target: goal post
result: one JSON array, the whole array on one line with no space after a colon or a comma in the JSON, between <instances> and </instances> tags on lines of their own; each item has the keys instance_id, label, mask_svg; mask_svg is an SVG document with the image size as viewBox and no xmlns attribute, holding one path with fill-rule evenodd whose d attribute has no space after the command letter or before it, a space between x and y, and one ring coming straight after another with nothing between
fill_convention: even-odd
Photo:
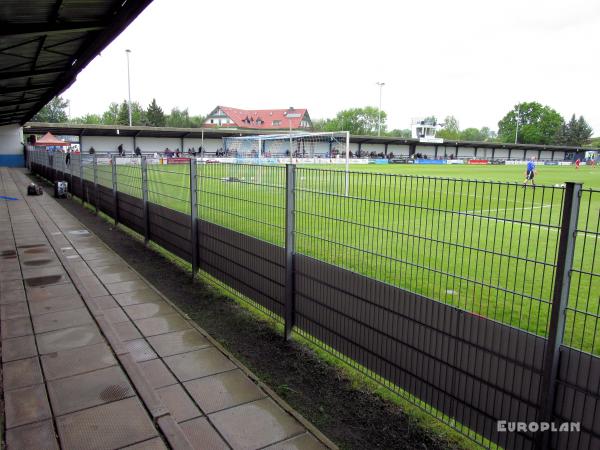
<instances>
[{"instance_id":1,"label":"goal post","mask_svg":"<svg viewBox=\"0 0 600 450\"><path fill-rule=\"evenodd\" d=\"M294 132L282 134L272 134L232 137L223 137L223 143L224 157L233 158L242 162L261 164L284 164L325 162L324 159L329 159L329 162L345 163L345 194L348 195L349 185L350 147L349 132L345 131L337 132Z\"/></svg>"}]
</instances>

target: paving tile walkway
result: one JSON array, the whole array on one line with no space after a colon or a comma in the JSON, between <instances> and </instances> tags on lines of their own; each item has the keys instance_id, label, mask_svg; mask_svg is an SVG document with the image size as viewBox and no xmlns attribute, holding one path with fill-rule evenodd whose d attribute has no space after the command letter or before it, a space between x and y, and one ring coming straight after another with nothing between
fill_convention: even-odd
<instances>
[{"instance_id":1,"label":"paving tile walkway","mask_svg":"<svg viewBox=\"0 0 600 450\"><path fill-rule=\"evenodd\" d=\"M147 449L180 448L209 449L311 449L334 448L333 444L273 393L201 329L191 322L152 286L49 196L29 197L25 195L28 179L22 170L0 168L0 195L15 197L16 201L0 200L0 306L3 383L6 442L9 449L105 449L126 448Z\"/></svg>"}]
</instances>

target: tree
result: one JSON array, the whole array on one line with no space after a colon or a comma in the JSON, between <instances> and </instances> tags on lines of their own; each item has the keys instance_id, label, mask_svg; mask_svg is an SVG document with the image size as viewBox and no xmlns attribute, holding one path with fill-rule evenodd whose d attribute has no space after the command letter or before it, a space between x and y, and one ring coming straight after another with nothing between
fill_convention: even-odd
<instances>
[{"instance_id":1,"label":"tree","mask_svg":"<svg viewBox=\"0 0 600 450\"><path fill-rule=\"evenodd\" d=\"M148 126L147 114L146 110L143 108L139 102L131 102L132 116L132 125L136 126Z\"/></svg>"},{"instance_id":2,"label":"tree","mask_svg":"<svg viewBox=\"0 0 600 450\"><path fill-rule=\"evenodd\" d=\"M515 135L518 121L519 126L517 142L529 144L555 144L563 128L564 120L560 114L548 106L544 106L537 102L524 102L514 106L512 110L508 112L498 124L499 128L498 132L498 136L501 142L515 142Z\"/></svg>"},{"instance_id":3,"label":"tree","mask_svg":"<svg viewBox=\"0 0 600 450\"><path fill-rule=\"evenodd\" d=\"M559 132L557 140L557 143L572 146L582 146L589 142L593 131L592 129L581 115L578 120L574 113L568 123L564 123Z\"/></svg>"},{"instance_id":4,"label":"tree","mask_svg":"<svg viewBox=\"0 0 600 450\"><path fill-rule=\"evenodd\" d=\"M386 132L386 136L390 136L403 138L408 139L412 137L412 133L410 129L393 129L393 130Z\"/></svg>"},{"instance_id":5,"label":"tree","mask_svg":"<svg viewBox=\"0 0 600 450\"><path fill-rule=\"evenodd\" d=\"M174 107L166 118L166 125L170 127L189 128L190 126L190 120L189 113L187 108L182 110L177 107Z\"/></svg>"},{"instance_id":6,"label":"tree","mask_svg":"<svg viewBox=\"0 0 600 450\"><path fill-rule=\"evenodd\" d=\"M70 120L71 123L82 124L103 124L102 118L100 115L96 114L85 114L84 116L78 117Z\"/></svg>"},{"instance_id":7,"label":"tree","mask_svg":"<svg viewBox=\"0 0 600 450\"><path fill-rule=\"evenodd\" d=\"M472 127L471 128L467 128L461 131L460 132L460 140L478 142L485 141L487 137L482 131L476 128Z\"/></svg>"},{"instance_id":8,"label":"tree","mask_svg":"<svg viewBox=\"0 0 600 450\"><path fill-rule=\"evenodd\" d=\"M102 116L102 123L106 125L114 125L118 124L119 106L116 102L112 102Z\"/></svg>"},{"instance_id":9,"label":"tree","mask_svg":"<svg viewBox=\"0 0 600 450\"><path fill-rule=\"evenodd\" d=\"M314 119L312 122L314 132L320 132L325 131L325 127L328 120L331 120L329 119Z\"/></svg>"},{"instance_id":10,"label":"tree","mask_svg":"<svg viewBox=\"0 0 600 450\"><path fill-rule=\"evenodd\" d=\"M205 116L199 115L195 115L197 116L190 116L189 119L189 127L192 128L201 128L205 120Z\"/></svg>"},{"instance_id":11,"label":"tree","mask_svg":"<svg viewBox=\"0 0 600 450\"><path fill-rule=\"evenodd\" d=\"M379 121L379 109L374 107L367 106L363 108L354 108L338 112L335 118L322 121L316 121L316 127L314 122L313 125L315 130L320 129L323 131L348 131L352 134L357 135L367 135L377 133ZM381 110L381 130L385 135L387 114Z\"/></svg>"},{"instance_id":12,"label":"tree","mask_svg":"<svg viewBox=\"0 0 600 450\"><path fill-rule=\"evenodd\" d=\"M450 115L445 118L444 123L441 130L436 133L436 136L445 139L453 140L457 140L461 138L460 133L459 122L454 116Z\"/></svg>"},{"instance_id":13,"label":"tree","mask_svg":"<svg viewBox=\"0 0 600 450\"><path fill-rule=\"evenodd\" d=\"M489 128L490 127L482 127L480 130L481 136L484 137L483 141L492 141L496 140L497 136L497 133Z\"/></svg>"},{"instance_id":14,"label":"tree","mask_svg":"<svg viewBox=\"0 0 600 450\"><path fill-rule=\"evenodd\" d=\"M589 124L585 120L583 116L580 116L577 122L576 134L574 132L574 144L577 146L581 146L588 143L593 133L593 130Z\"/></svg>"},{"instance_id":15,"label":"tree","mask_svg":"<svg viewBox=\"0 0 600 450\"><path fill-rule=\"evenodd\" d=\"M36 114L30 119L34 122L61 123L66 123L68 120L68 116L66 111L69 105L69 100L56 96Z\"/></svg>"},{"instance_id":16,"label":"tree","mask_svg":"<svg viewBox=\"0 0 600 450\"><path fill-rule=\"evenodd\" d=\"M600 146L600 137L596 137L590 139L588 144L585 146L589 147L594 148L599 148Z\"/></svg>"},{"instance_id":17,"label":"tree","mask_svg":"<svg viewBox=\"0 0 600 450\"><path fill-rule=\"evenodd\" d=\"M166 118L162 108L157 104L156 99L153 98L152 102L150 104L147 109L146 115L147 121L149 126L160 127L164 127L166 124Z\"/></svg>"},{"instance_id":18,"label":"tree","mask_svg":"<svg viewBox=\"0 0 600 450\"><path fill-rule=\"evenodd\" d=\"M123 101L120 105L118 111L117 120L116 124L121 125L129 125L129 109L127 101L123 100Z\"/></svg>"}]
</instances>

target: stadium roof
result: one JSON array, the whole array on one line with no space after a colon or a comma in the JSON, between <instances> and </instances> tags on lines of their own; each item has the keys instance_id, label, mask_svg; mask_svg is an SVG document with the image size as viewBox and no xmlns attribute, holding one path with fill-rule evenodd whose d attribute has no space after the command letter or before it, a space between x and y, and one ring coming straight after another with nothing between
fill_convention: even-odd
<instances>
[{"instance_id":1,"label":"stadium roof","mask_svg":"<svg viewBox=\"0 0 600 450\"><path fill-rule=\"evenodd\" d=\"M221 106L217 106L207 118L217 115L221 111L235 123L231 124L224 124L219 126L226 127L236 127L242 129L269 130L278 129L289 129L291 120L292 129L300 129L301 122L307 118L307 109L297 109L293 108L283 109L250 110ZM205 127L211 127L210 123Z\"/></svg>"},{"instance_id":2,"label":"stadium roof","mask_svg":"<svg viewBox=\"0 0 600 450\"><path fill-rule=\"evenodd\" d=\"M43 106L70 86L76 79L77 74L84 68L150 4L151 0L2 0L0 10L0 125L13 124L23 124L32 118Z\"/></svg>"},{"instance_id":3,"label":"stadium roof","mask_svg":"<svg viewBox=\"0 0 600 450\"><path fill-rule=\"evenodd\" d=\"M199 138L203 136L208 139L217 139L225 137L244 136L250 136L258 134L256 130L235 130L219 128L181 128L111 125L65 124L59 124L27 122L23 130L25 134L44 134L49 131L56 135L95 136L149 137L178 138ZM385 136L374 136L350 135L351 143L361 144L418 145L434 146L509 149L523 149L576 152L586 150L600 150L600 149L554 145L519 144L493 142L446 141L440 144L420 142L416 139ZM264 130L260 132L266 134L269 132Z\"/></svg>"}]
</instances>

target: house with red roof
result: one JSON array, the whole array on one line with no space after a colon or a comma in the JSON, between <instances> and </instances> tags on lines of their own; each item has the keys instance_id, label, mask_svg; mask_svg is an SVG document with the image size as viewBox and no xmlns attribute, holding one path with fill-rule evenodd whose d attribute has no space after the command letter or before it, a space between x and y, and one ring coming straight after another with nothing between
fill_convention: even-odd
<instances>
[{"instance_id":1,"label":"house with red roof","mask_svg":"<svg viewBox=\"0 0 600 450\"><path fill-rule=\"evenodd\" d=\"M304 130L308 131L312 129L312 122L308 113L307 109L299 109L291 107L286 109L248 110L221 106L217 106L207 117L203 125L204 127L211 128L245 129L262 130L289 130L291 125L292 130Z\"/></svg>"}]
</instances>

